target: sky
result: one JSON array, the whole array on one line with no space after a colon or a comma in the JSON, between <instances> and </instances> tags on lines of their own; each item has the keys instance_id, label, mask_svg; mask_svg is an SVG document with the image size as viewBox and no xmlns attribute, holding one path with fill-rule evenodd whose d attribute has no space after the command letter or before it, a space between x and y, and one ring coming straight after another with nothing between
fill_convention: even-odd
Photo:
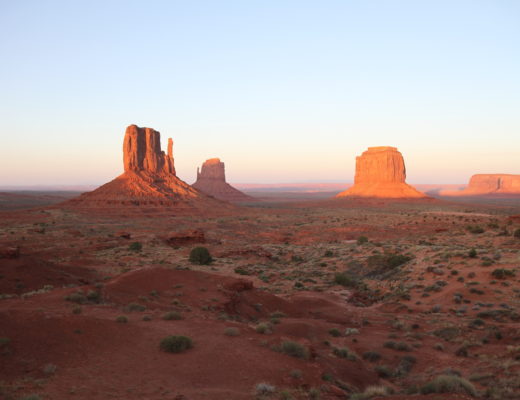
<instances>
[{"instance_id":1,"label":"sky","mask_svg":"<svg viewBox=\"0 0 520 400\"><path fill-rule=\"evenodd\" d=\"M0 185L99 185L123 173L122 144L126 125L135 124L160 130L164 150L169 136L173 138L176 175L191 184L195 179L197 167L207 158L218 157L225 162L228 182L244 183L319 182L353 182L356 156L371 146L397 146L405 158L408 183L464 183L475 173L520 173L520 1L440 0L355 0L147 1L56 1L0 0Z\"/></svg>"}]
</instances>

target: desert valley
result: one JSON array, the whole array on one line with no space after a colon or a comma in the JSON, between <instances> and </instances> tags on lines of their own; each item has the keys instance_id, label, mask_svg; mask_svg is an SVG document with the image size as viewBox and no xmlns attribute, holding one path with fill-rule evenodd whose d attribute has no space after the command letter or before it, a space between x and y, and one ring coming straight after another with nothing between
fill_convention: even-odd
<instances>
[{"instance_id":1,"label":"desert valley","mask_svg":"<svg viewBox=\"0 0 520 400\"><path fill-rule=\"evenodd\" d=\"M396 147L371 147L357 158L354 185L347 190L328 185L300 189L230 186L226 181L224 163L217 159L207 160L197 174L193 187L177 178L171 138L166 153L161 150L159 131L130 125L126 130L123 146L124 173L99 188L85 193L1 193L0 211L0 398L5 399L169 399L173 400L236 399L518 399L520 395L520 176L474 176L466 190L438 187L426 194L406 183L405 161Z\"/></svg>"}]
</instances>

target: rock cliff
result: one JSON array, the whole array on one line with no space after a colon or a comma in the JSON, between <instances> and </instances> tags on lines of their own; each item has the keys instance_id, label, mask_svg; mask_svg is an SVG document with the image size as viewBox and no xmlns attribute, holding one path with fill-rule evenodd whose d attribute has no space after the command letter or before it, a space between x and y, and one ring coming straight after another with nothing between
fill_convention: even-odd
<instances>
[{"instance_id":1,"label":"rock cliff","mask_svg":"<svg viewBox=\"0 0 520 400\"><path fill-rule=\"evenodd\" d=\"M371 147L360 156L356 157L356 169L354 183L352 187L336 196L337 197L366 197L389 198L422 198L427 196L406 183L406 169L402 155L395 147L383 146L381 147Z\"/></svg>"}]
</instances>

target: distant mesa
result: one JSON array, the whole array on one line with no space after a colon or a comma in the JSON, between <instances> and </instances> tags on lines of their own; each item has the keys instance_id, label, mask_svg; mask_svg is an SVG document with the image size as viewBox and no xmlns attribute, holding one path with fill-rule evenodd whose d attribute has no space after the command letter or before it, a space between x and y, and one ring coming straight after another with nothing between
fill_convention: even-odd
<instances>
[{"instance_id":1,"label":"distant mesa","mask_svg":"<svg viewBox=\"0 0 520 400\"><path fill-rule=\"evenodd\" d=\"M356 168L354 184L351 188L338 194L336 197L359 197L382 198L426 198L426 195L405 183L406 175L404 160L401 153L394 147L383 146L379 147L370 147L360 156L356 157Z\"/></svg>"},{"instance_id":2,"label":"distant mesa","mask_svg":"<svg viewBox=\"0 0 520 400\"><path fill-rule=\"evenodd\" d=\"M443 191L439 193L444 196L474 196L497 195L520 195L520 175L506 174L476 174L471 177L468 185L465 189L458 191Z\"/></svg>"},{"instance_id":3,"label":"distant mesa","mask_svg":"<svg viewBox=\"0 0 520 400\"><path fill-rule=\"evenodd\" d=\"M205 161L200 169L197 167L197 180L192 186L202 192L221 200L232 202L242 202L253 201L254 199L228 184L225 178L225 164L218 158L213 158Z\"/></svg>"},{"instance_id":4,"label":"distant mesa","mask_svg":"<svg viewBox=\"0 0 520 400\"><path fill-rule=\"evenodd\" d=\"M173 140L169 138L167 153L161 150L160 139L160 133L150 128L141 128L135 125L129 125L126 130L123 145L123 153L124 173L93 191L85 193L76 198L70 200L63 204L80 208L90 208L111 209L124 207L167 208L178 212L207 209L224 208L229 206L198 191L177 177L175 171L173 153Z\"/></svg>"}]
</instances>

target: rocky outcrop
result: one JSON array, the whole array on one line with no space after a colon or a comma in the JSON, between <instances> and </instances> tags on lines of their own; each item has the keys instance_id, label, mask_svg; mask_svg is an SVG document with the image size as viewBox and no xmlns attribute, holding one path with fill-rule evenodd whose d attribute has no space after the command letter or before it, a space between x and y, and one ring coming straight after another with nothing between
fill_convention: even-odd
<instances>
[{"instance_id":1,"label":"rocky outcrop","mask_svg":"<svg viewBox=\"0 0 520 400\"><path fill-rule=\"evenodd\" d=\"M126 130L123 145L123 155L124 173L113 180L91 192L85 193L78 197L63 204L77 208L117 210L115 209L127 210L131 208L167 210L177 213L192 213L196 210L204 211L208 210L215 211L229 208L229 206L200 192L178 178L175 173L173 153L173 142L171 138L168 140L167 155L161 150L160 139L160 133L150 128L141 128L135 125L129 125Z\"/></svg>"},{"instance_id":2,"label":"rocky outcrop","mask_svg":"<svg viewBox=\"0 0 520 400\"><path fill-rule=\"evenodd\" d=\"M205 243L206 241L204 231L197 229L191 230L181 232L177 232L169 234L164 240L169 246L176 247L184 246L186 245L200 243Z\"/></svg>"},{"instance_id":3,"label":"rocky outcrop","mask_svg":"<svg viewBox=\"0 0 520 400\"><path fill-rule=\"evenodd\" d=\"M406 183L406 169L402 155L395 147L383 146L381 147L371 147L360 156L356 157L356 169L354 183L352 187L336 196L337 197L366 197L389 198L423 198L427 196Z\"/></svg>"},{"instance_id":4,"label":"rocky outcrop","mask_svg":"<svg viewBox=\"0 0 520 400\"><path fill-rule=\"evenodd\" d=\"M504 174L476 174L471 177L468 185L464 190L458 191L444 191L439 194L446 196L471 196L494 195L520 195L520 175Z\"/></svg>"},{"instance_id":5,"label":"rocky outcrop","mask_svg":"<svg viewBox=\"0 0 520 400\"><path fill-rule=\"evenodd\" d=\"M192 186L201 191L218 199L231 202L242 202L253 201L254 199L228 184L225 179L225 164L218 158L213 158L205 161L200 169L197 169L197 181Z\"/></svg>"},{"instance_id":6,"label":"rocky outcrop","mask_svg":"<svg viewBox=\"0 0 520 400\"><path fill-rule=\"evenodd\" d=\"M175 174L173 155L173 142L171 138L168 139L168 155L161 151L160 137L160 133L150 128L141 128L134 125L129 125L126 130L123 146L124 171L134 171L138 172L143 171L160 174L160 173Z\"/></svg>"}]
</instances>

